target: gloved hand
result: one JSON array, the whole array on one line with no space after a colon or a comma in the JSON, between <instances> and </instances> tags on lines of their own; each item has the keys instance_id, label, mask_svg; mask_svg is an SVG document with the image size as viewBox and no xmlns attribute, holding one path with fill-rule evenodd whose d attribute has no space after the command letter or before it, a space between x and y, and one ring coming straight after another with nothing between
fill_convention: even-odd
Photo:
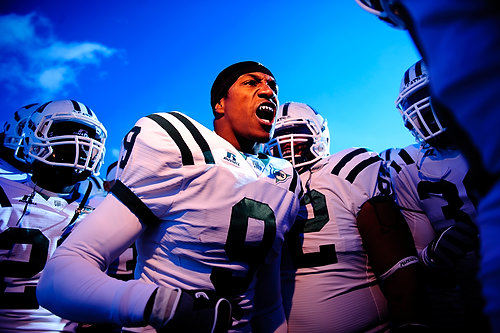
<instances>
[{"instance_id":1,"label":"gloved hand","mask_svg":"<svg viewBox=\"0 0 500 333\"><path fill-rule=\"evenodd\" d=\"M215 296L214 291L206 290L193 290L195 291L159 287L157 290L149 322L154 327L160 332L221 332L226 332L231 326L231 304L227 299Z\"/></svg>"},{"instance_id":2,"label":"gloved hand","mask_svg":"<svg viewBox=\"0 0 500 333\"><path fill-rule=\"evenodd\" d=\"M432 241L427 246L421 253L420 256L421 261L427 266L431 268L449 268L454 267L458 259L463 258L465 254L477 248L478 240L478 230L476 226L470 223L458 222L456 224L451 226L446 229Z\"/></svg>"}]
</instances>

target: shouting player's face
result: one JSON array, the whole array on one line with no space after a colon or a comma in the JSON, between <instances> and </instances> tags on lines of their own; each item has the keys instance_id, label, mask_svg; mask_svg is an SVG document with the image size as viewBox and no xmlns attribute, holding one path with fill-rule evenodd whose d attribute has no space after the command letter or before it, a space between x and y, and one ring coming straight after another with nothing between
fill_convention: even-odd
<instances>
[{"instance_id":1,"label":"shouting player's face","mask_svg":"<svg viewBox=\"0 0 500 333\"><path fill-rule=\"evenodd\" d=\"M253 146L257 142L262 143L267 142L270 138L270 133L275 116L278 104L276 82L272 76L258 72L253 72L240 76L228 91L227 96L221 99L220 105L223 112L225 132L225 138L239 149L245 151L245 147Z\"/></svg>"}]
</instances>

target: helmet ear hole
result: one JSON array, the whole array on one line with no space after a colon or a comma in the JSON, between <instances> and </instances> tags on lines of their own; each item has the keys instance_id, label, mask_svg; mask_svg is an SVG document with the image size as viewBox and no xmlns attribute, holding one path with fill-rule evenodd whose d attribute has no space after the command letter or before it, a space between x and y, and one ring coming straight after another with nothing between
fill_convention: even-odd
<instances>
[{"instance_id":1,"label":"helmet ear hole","mask_svg":"<svg viewBox=\"0 0 500 333\"><path fill-rule=\"evenodd\" d=\"M313 151L314 155L319 156L323 156L325 152L326 148L326 146L324 142L317 142L311 146L311 148Z\"/></svg>"}]
</instances>

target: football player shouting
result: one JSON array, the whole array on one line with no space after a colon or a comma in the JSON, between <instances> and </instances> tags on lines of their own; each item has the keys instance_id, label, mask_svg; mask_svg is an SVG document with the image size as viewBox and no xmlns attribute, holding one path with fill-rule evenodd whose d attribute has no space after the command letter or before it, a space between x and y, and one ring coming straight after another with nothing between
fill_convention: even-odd
<instances>
[{"instance_id":1,"label":"football player shouting","mask_svg":"<svg viewBox=\"0 0 500 333\"><path fill-rule=\"evenodd\" d=\"M252 60L231 65L219 73L212 86L211 103L214 116L214 132L180 112L152 114L140 119L123 140L117 180L104 202L82 223L73 232L48 263L37 292L40 302L56 313L68 319L90 322L112 322L127 326L150 325L161 331L265 331L286 330L279 285L279 263L284 235L291 227L299 208L300 180L288 161L255 153L259 144L268 141L278 105L276 80L270 70ZM125 282L112 279L100 271L135 240L138 254L136 274L137 279Z\"/></svg>"}]
</instances>

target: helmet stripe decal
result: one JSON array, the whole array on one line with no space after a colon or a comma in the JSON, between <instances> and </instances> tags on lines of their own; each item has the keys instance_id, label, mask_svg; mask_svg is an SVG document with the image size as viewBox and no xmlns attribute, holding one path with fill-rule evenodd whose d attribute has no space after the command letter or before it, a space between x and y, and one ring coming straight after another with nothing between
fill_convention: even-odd
<instances>
[{"instance_id":1,"label":"helmet stripe decal","mask_svg":"<svg viewBox=\"0 0 500 333\"><path fill-rule=\"evenodd\" d=\"M409 69L405 72L404 77L404 84L407 85L410 81L409 75L410 69Z\"/></svg>"},{"instance_id":2,"label":"helmet stripe decal","mask_svg":"<svg viewBox=\"0 0 500 333\"><path fill-rule=\"evenodd\" d=\"M421 60L419 61L415 64L415 77L418 77L422 75L422 62Z\"/></svg>"},{"instance_id":3,"label":"helmet stripe decal","mask_svg":"<svg viewBox=\"0 0 500 333\"><path fill-rule=\"evenodd\" d=\"M53 101L50 101L40 106L35 112L42 113L43 111L47 106L47 105L51 103Z\"/></svg>"},{"instance_id":4,"label":"helmet stripe decal","mask_svg":"<svg viewBox=\"0 0 500 333\"><path fill-rule=\"evenodd\" d=\"M29 104L23 107L24 109L28 109L38 104L39 103L31 103L33 104Z\"/></svg>"},{"instance_id":5,"label":"helmet stripe decal","mask_svg":"<svg viewBox=\"0 0 500 333\"><path fill-rule=\"evenodd\" d=\"M290 103L288 103L290 102L286 103L283 105L282 116L288 116L288 110Z\"/></svg>"},{"instance_id":6,"label":"helmet stripe decal","mask_svg":"<svg viewBox=\"0 0 500 333\"><path fill-rule=\"evenodd\" d=\"M364 148L359 148L349 153L343 157L333 169L330 173L338 176L342 168L351 160L356 156L363 153L367 152L368 150Z\"/></svg>"},{"instance_id":7,"label":"helmet stripe decal","mask_svg":"<svg viewBox=\"0 0 500 333\"><path fill-rule=\"evenodd\" d=\"M346 178L346 180L350 182L352 184L359 173L364 169L370 165L377 162L382 160L383 159L379 157L381 156L376 155L369 158L361 162L357 165L351 170Z\"/></svg>"},{"instance_id":8,"label":"helmet stripe decal","mask_svg":"<svg viewBox=\"0 0 500 333\"><path fill-rule=\"evenodd\" d=\"M203 137L202 135L193 123L188 120L185 116L177 112L169 112L169 114L173 116L183 123L186 128L188 129L203 153L205 161L205 163L210 164L215 164L215 159L214 161L213 155L207 141Z\"/></svg>"},{"instance_id":9,"label":"helmet stripe decal","mask_svg":"<svg viewBox=\"0 0 500 333\"><path fill-rule=\"evenodd\" d=\"M93 113L92 111L87 105L83 104L89 116L93 117Z\"/></svg>"},{"instance_id":10,"label":"helmet stripe decal","mask_svg":"<svg viewBox=\"0 0 500 333\"><path fill-rule=\"evenodd\" d=\"M71 100L71 104L72 103L75 110L77 111L81 111L81 109L79 103L73 100Z\"/></svg>"},{"instance_id":11,"label":"helmet stripe decal","mask_svg":"<svg viewBox=\"0 0 500 333\"><path fill-rule=\"evenodd\" d=\"M157 114L151 114L146 117L149 118L156 122L160 126L167 132L174 141L178 147L181 153L182 161L183 165L194 165L194 159L192 154L189 148L184 140L181 135L175 127L166 119Z\"/></svg>"}]
</instances>

